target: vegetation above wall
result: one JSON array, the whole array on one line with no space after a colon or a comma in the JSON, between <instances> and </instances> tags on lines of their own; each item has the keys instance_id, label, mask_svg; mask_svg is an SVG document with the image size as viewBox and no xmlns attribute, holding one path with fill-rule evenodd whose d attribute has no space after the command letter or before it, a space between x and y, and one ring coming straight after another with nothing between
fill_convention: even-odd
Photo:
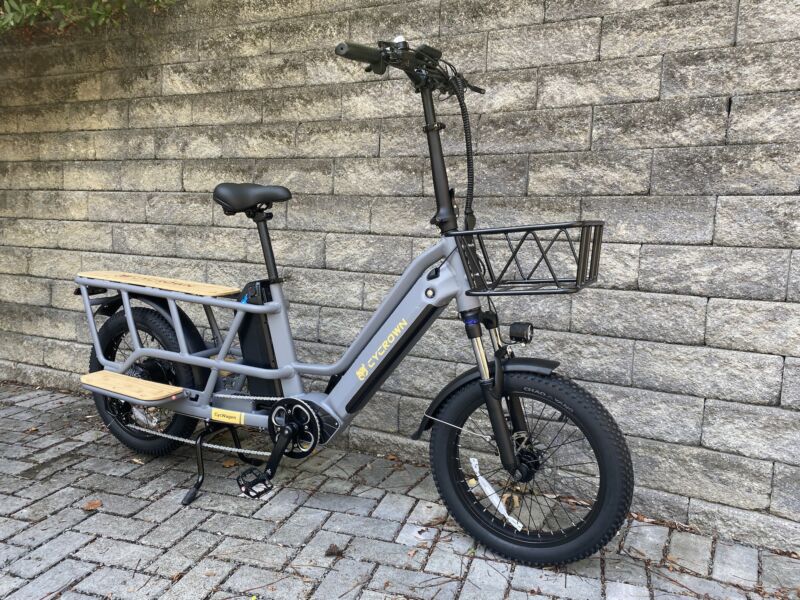
<instances>
[{"instance_id":1,"label":"vegetation above wall","mask_svg":"<svg viewBox=\"0 0 800 600\"><path fill-rule=\"evenodd\" d=\"M59 0L3 0L0 10L0 35L13 30L23 34L43 33L57 35L75 27L90 31L109 25L118 26L127 15L130 8L135 7L156 12L174 3L175 0Z\"/></svg>"}]
</instances>

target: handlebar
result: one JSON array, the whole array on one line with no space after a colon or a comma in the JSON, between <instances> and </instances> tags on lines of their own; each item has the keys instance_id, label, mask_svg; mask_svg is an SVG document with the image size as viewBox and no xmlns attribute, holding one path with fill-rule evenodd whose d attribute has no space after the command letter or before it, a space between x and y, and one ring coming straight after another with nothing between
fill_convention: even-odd
<instances>
[{"instance_id":1,"label":"handlebar","mask_svg":"<svg viewBox=\"0 0 800 600\"><path fill-rule=\"evenodd\" d=\"M424 44L412 49L404 39L400 38L392 42L378 42L377 47L348 42L342 42L335 47L335 53L341 57L368 65L366 70L382 76L389 65L405 72L416 86L425 85L446 94L455 94L455 78L460 79L462 93L464 88L483 94L484 90L467 82L449 63L441 58L443 54L437 49ZM442 64L451 69L450 73Z\"/></svg>"},{"instance_id":2,"label":"handlebar","mask_svg":"<svg viewBox=\"0 0 800 600\"><path fill-rule=\"evenodd\" d=\"M432 222L438 223L444 233L456 227L451 194L447 180L439 133L444 126L436 121L431 92L438 91L447 97L455 96L458 101L463 123L467 166L467 184L465 206L465 228L474 229L475 219L472 209L474 176L471 128L464 95L466 89L483 94L485 90L471 84L447 60L443 59L441 51L424 44L412 48L401 36L391 42L379 41L375 47L348 42L342 42L336 46L335 53L344 58L368 64L366 70L380 75L385 73L388 65L404 71L422 97L426 123L423 129L428 137L438 210Z\"/></svg>"},{"instance_id":3,"label":"handlebar","mask_svg":"<svg viewBox=\"0 0 800 600\"><path fill-rule=\"evenodd\" d=\"M378 48L350 42L342 42L335 47L335 54L354 61L366 63L370 65L371 71L379 75L384 73L386 69L386 64L384 60L384 54L382 49Z\"/></svg>"}]
</instances>

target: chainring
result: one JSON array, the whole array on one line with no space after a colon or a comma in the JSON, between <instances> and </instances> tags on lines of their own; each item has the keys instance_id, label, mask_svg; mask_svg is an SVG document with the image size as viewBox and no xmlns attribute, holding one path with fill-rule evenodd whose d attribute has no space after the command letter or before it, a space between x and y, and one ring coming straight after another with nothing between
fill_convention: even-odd
<instances>
[{"instance_id":1,"label":"chainring","mask_svg":"<svg viewBox=\"0 0 800 600\"><path fill-rule=\"evenodd\" d=\"M321 429L319 419L314 409L305 402L298 399L286 398L276 402L272 407L267 428L269 435L273 443L277 440L279 429L291 418L299 427L299 432L287 447L284 453L285 456L296 459L305 458L313 452L319 442Z\"/></svg>"}]
</instances>

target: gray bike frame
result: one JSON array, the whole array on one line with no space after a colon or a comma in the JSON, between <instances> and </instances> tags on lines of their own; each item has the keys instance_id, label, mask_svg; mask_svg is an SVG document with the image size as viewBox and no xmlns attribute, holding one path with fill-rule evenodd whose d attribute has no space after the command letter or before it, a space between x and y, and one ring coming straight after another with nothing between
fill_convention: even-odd
<instances>
[{"instance_id":1,"label":"gray bike frame","mask_svg":"<svg viewBox=\"0 0 800 600\"><path fill-rule=\"evenodd\" d=\"M220 372L225 371L261 379L280 380L284 397L298 398L317 406L336 419L338 426L329 441L344 429L443 309L455 298L459 312L480 309L480 299L466 294L470 287L455 237L443 235L437 243L412 261L356 338L333 365L298 362L288 317L288 307L280 281L270 284L271 301L261 305L245 303L222 297L206 297L80 276L76 278L83 301L97 358L106 370L124 374L139 360L148 357L209 369L210 374L203 389L186 389L178 397L160 402L146 402L84 384L89 391L141 405L158 405L175 412L210 421L215 408L238 413L239 424L262 428L267 426L269 415L255 408L256 397L221 392ZM104 357L92 307L114 301L117 297L91 298L90 287L118 292L131 336L134 351L121 363ZM245 365L233 343L247 313L266 313L277 366L273 369ZM131 307L133 298L152 304L173 325L179 345L179 352L144 347L139 339ZM198 352L190 352L178 301L204 305L214 343ZM329 393L305 391L301 375L340 377ZM211 307L233 310L233 321L223 338ZM479 337L472 341L481 372L486 372L486 357ZM244 377L239 377L239 391L244 386Z\"/></svg>"}]
</instances>

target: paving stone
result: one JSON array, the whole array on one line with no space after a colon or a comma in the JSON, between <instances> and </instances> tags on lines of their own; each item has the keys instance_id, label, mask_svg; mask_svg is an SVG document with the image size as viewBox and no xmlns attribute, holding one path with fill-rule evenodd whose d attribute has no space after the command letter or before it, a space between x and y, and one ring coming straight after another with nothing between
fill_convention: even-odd
<instances>
[{"instance_id":1,"label":"paving stone","mask_svg":"<svg viewBox=\"0 0 800 600\"><path fill-rule=\"evenodd\" d=\"M42 499L14 513L14 518L22 520L39 521L45 518L85 496L86 492L75 488L68 487L55 491L49 496Z\"/></svg>"},{"instance_id":2,"label":"paving stone","mask_svg":"<svg viewBox=\"0 0 800 600\"><path fill-rule=\"evenodd\" d=\"M10 545L11 544L0 543L0 569L11 563L26 552L26 549L21 547Z\"/></svg>"},{"instance_id":3,"label":"paving stone","mask_svg":"<svg viewBox=\"0 0 800 600\"><path fill-rule=\"evenodd\" d=\"M744 587L753 587L757 585L758 579L758 550L747 546L723 542L719 542L716 547L712 577L718 580Z\"/></svg>"},{"instance_id":4,"label":"paving stone","mask_svg":"<svg viewBox=\"0 0 800 600\"><path fill-rule=\"evenodd\" d=\"M338 562L324 577L312 597L320 599L337 598L353 599L358 597L362 588L370 581L370 577L375 564L367 562L357 562L344 558Z\"/></svg>"},{"instance_id":5,"label":"paving stone","mask_svg":"<svg viewBox=\"0 0 800 600\"><path fill-rule=\"evenodd\" d=\"M211 559L205 559L201 561L160 597L166 600L178 599L193 600L204 597L216 588L231 572L235 568L231 564Z\"/></svg>"},{"instance_id":6,"label":"paving stone","mask_svg":"<svg viewBox=\"0 0 800 600\"><path fill-rule=\"evenodd\" d=\"M194 468L190 449L140 465L124 475L110 475L94 470L115 463L130 464L131 453L107 435L81 438L87 445L25 472L22 476L0 474L0 503L30 518L0 517L0 563L8 567L0 577L0 596L41 598L36 588L22 589L36 583L44 589L62 564L76 566L76 576L60 585L62 597L79 600L100 595L120 597L230 598L232 594L270 598L303 597L413 598L480 597L596 599L648 599L648 564L656 600L682 600L696 593L711 598L745 599L741 586L755 585L758 550L719 540L712 579L708 575L711 538L635 521L626 537L619 536L602 552L604 587L600 583L600 554L554 571L517 566L476 543L446 514L427 469L358 454L317 455L297 466L287 463L281 473L283 484L261 502L239 497L227 470L216 460L210 461L205 506L181 507L180 500ZM8 433L20 435L38 421L41 436L26 440L46 451L93 429L66 413L65 405L46 411L26 408L28 420L1 417ZM770 513L761 513L755 527L773 545L791 546L797 533L792 518L792 465L776 466ZM762 551L762 586L791 597L797 583L798 560ZM671 497L651 501L644 513L672 511L672 503L684 501L673 513L686 520L687 498L641 487L636 494L647 492ZM731 523L753 523L753 512L698 501L693 514L734 510ZM686 443L698 444L697 434L690 439L646 440L685 452ZM101 499L104 507L92 514L79 508L89 499ZM0 456L18 457L13 441L0 443ZM47 408L51 400L45 394L28 398ZM749 583L733 585L731 579L749 571ZM633 437L631 444L640 451L643 438ZM749 567L740 566L741 553L744 548ZM98 456L109 462L96 464L85 462ZM284 487L296 479L304 489ZM625 538L623 555L614 551ZM659 563L669 541L666 563ZM343 552L327 553L333 543ZM710 451L694 446L704 456Z\"/></svg>"},{"instance_id":7,"label":"paving stone","mask_svg":"<svg viewBox=\"0 0 800 600\"><path fill-rule=\"evenodd\" d=\"M762 554L762 582L765 588L770 590L781 589L788 590L800 588L800 559L798 559L765 551Z\"/></svg>"},{"instance_id":8,"label":"paving stone","mask_svg":"<svg viewBox=\"0 0 800 600\"><path fill-rule=\"evenodd\" d=\"M297 546L304 544L316 530L320 528L330 514L329 512L304 507L300 507L289 519L285 521L271 537L270 542L282 545Z\"/></svg>"},{"instance_id":9,"label":"paving stone","mask_svg":"<svg viewBox=\"0 0 800 600\"><path fill-rule=\"evenodd\" d=\"M131 493L132 496L148 500L153 499L169 491L179 489L181 494L190 486L189 482L193 482L195 476L175 470L168 470L155 478L143 484L139 483L137 487ZM212 478L210 476L204 485L208 485Z\"/></svg>"},{"instance_id":10,"label":"paving stone","mask_svg":"<svg viewBox=\"0 0 800 600\"><path fill-rule=\"evenodd\" d=\"M646 568L643 562L625 555L615 554L611 554L605 557L605 576L608 581L613 581L631 584L637 586L647 586L647 577Z\"/></svg>"},{"instance_id":11,"label":"paving stone","mask_svg":"<svg viewBox=\"0 0 800 600\"><path fill-rule=\"evenodd\" d=\"M637 521L633 521L624 542L624 547L631 556L658 562L662 559L663 551L665 545L669 534L669 529L665 527Z\"/></svg>"},{"instance_id":12,"label":"paving stone","mask_svg":"<svg viewBox=\"0 0 800 600\"><path fill-rule=\"evenodd\" d=\"M593 580L575 575L571 575L522 566L517 566L512 581L512 587L517 590L547 595L552 595L573 600L593 600L601 598L601 584L599 580Z\"/></svg>"},{"instance_id":13,"label":"paving stone","mask_svg":"<svg viewBox=\"0 0 800 600\"><path fill-rule=\"evenodd\" d=\"M63 590L69 589L82 578L93 570L94 566L74 560L68 559L59 563L41 576L35 579L9 596L7 600L25 600L45 598L52 596Z\"/></svg>"},{"instance_id":14,"label":"paving stone","mask_svg":"<svg viewBox=\"0 0 800 600\"><path fill-rule=\"evenodd\" d=\"M78 448L84 445L84 442L67 441L37 453L31 454L29 459L37 463L45 463L59 457L73 452Z\"/></svg>"},{"instance_id":15,"label":"paving stone","mask_svg":"<svg viewBox=\"0 0 800 600\"><path fill-rule=\"evenodd\" d=\"M374 459L367 464L354 476L354 480L364 485L372 486L376 486L392 473L393 473L396 463L383 459Z\"/></svg>"},{"instance_id":16,"label":"paving stone","mask_svg":"<svg viewBox=\"0 0 800 600\"><path fill-rule=\"evenodd\" d=\"M45 571L92 540L91 536L73 532L67 531L19 559L9 566L8 570L11 574L30 579Z\"/></svg>"},{"instance_id":17,"label":"paving stone","mask_svg":"<svg viewBox=\"0 0 800 600\"><path fill-rule=\"evenodd\" d=\"M466 575L469 562L469 558L437 545L432 551L428 559L424 569L427 572L442 575L456 579L460 579Z\"/></svg>"},{"instance_id":18,"label":"paving stone","mask_svg":"<svg viewBox=\"0 0 800 600\"><path fill-rule=\"evenodd\" d=\"M130 472L138 466L133 463L119 461L96 457L93 457L76 464L75 468L81 470L93 472L107 475L122 476Z\"/></svg>"},{"instance_id":19,"label":"paving stone","mask_svg":"<svg viewBox=\"0 0 800 600\"><path fill-rule=\"evenodd\" d=\"M347 550L346 556L360 561L370 561L405 569L420 570L424 564L427 553L426 549L410 548L406 545L358 537L354 537Z\"/></svg>"},{"instance_id":20,"label":"paving stone","mask_svg":"<svg viewBox=\"0 0 800 600\"><path fill-rule=\"evenodd\" d=\"M76 587L78 591L115 598L136 600L147 598L161 598L170 581L141 573L137 573L115 568L103 567L79 583Z\"/></svg>"},{"instance_id":21,"label":"paving stone","mask_svg":"<svg viewBox=\"0 0 800 600\"><path fill-rule=\"evenodd\" d=\"M580 576L592 579L600 579L602 570L601 563L601 555L599 552L591 556L566 565L562 568L566 573Z\"/></svg>"},{"instance_id":22,"label":"paving stone","mask_svg":"<svg viewBox=\"0 0 800 600\"><path fill-rule=\"evenodd\" d=\"M459 598L470 599L490 599L495 598L504 599L506 590L510 586L511 574L511 565L507 563L501 563L478 559L474 559L471 565Z\"/></svg>"},{"instance_id":23,"label":"paving stone","mask_svg":"<svg viewBox=\"0 0 800 600\"><path fill-rule=\"evenodd\" d=\"M398 569L386 566L379 566L372 578L368 587L374 590L378 590L388 594L398 594L415 598L443 600L449 598L455 598L458 591L458 581L443 577L434 577L428 574Z\"/></svg>"},{"instance_id":24,"label":"paving stone","mask_svg":"<svg viewBox=\"0 0 800 600\"><path fill-rule=\"evenodd\" d=\"M0 574L0 597L7 597L10 593L28 583L27 580L6 574Z\"/></svg>"},{"instance_id":25,"label":"paving stone","mask_svg":"<svg viewBox=\"0 0 800 600\"><path fill-rule=\"evenodd\" d=\"M374 499L362 498L322 492L317 492L306 501L305 506L322 510L336 512L341 512L358 515L366 516L374 509L377 503Z\"/></svg>"},{"instance_id":26,"label":"paving stone","mask_svg":"<svg viewBox=\"0 0 800 600\"><path fill-rule=\"evenodd\" d=\"M368 486L357 484L352 490L351 494L359 497L370 498L375 500L379 500L383 498L386 494L386 492L380 488Z\"/></svg>"},{"instance_id":27,"label":"paving stone","mask_svg":"<svg viewBox=\"0 0 800 600\"><path fill-rule=\"evenodd\" d=\"M644 586L635 586L630 584L612 581L606 584L606 597L618 600L650 600L650 592L648 588Z\"/></svg>"},{"instance_id":28,"label":"paving stone","mask_svg":"<svg viewBox=\"0 0 800 600\"><path fill-rule=\"evenodd\" d=\"M320 474L324 474L338 461L344 456L344 452L333 449L328 453L327 448L325 452L319 451L307 458L296 464L296 468L303 471L307 471Z\"/></svg>"},{"instance_id":29,"label":"paving stone","mask_svg":"<svg viewBox=\"0 0 800 600\"><path fill-rule=\"evenodd\" d=\"M375 518L397 521L401 522L405 520L414 505L416 501L413 497L390 493L383 497L371 515Z\"/></svg>"},{"instance_id":30,"label":"paving stone","mask_svg":"<svg viewBox=\"0 0 800 600\"><path fill-rule=\"evenodd\" d=\"M702 576L707 576L709 572L709 565L711 560L712 538L687 532L677 531L672 534L667 556L667 560L676 565Z\"/></svg>"},{"instance_id":31,"label":"paving stone","mask_svg":"<svg viewBox=\"0 0 800 600\"><path fill-rule=\"evenodd\" d=\"M226 538L212 551L212 556L223 560L239 562L268 569L281 569L287 562L290 557L294 554L295 550L291 548L276 545L272 543L255 542L247 540L240 540L232 538Z\"/></svg>"},{"instance_id":32,"label":"paving stone","mask_svg":"<svg viewBox=\"0 0 800 600\"><path fill-rule=\"evenodd\" d=\"M74 527L78 530L85 533L106 536L117 539L128 541L135 541L139 539L155 526L153 524L141 520L116 516L102 513L96 513Z\"/></svg>"},{"instance_id":33,"label":"paving stone","mask_svg":"<svg viewBox=\"0 0 800 600\"><path fill-rule=\"evenodd\" d=\"M403 525L395 539L398 543L417 548L430 548L433 544L434 540L439 533L437 529L408 523Z\"/></svg>"},{"instance_id":34,"label":"paving stone","mask_svg":"<svg viewBox=\"0 0 800 600\"><path fill-rule=\"evenodd\" d=\"M0 542L12 536L27 527L29 524L23 521L18 521L10 518L0 517Z\"/></svg>"},{"instance_id":35,"label":"paving stone","mask_svg":"<svg viewBox=\"0 0 800 600\"><path fill-rule=\"evenodd\" d=\"M350 493L355 487L355 483L350 481L338 478L328 478L319 489L319 492L324 493L328 493L336 495L345 495Z\"/></svg>"},{"instance_id":36,"label":"paving stone","mask_svg":"<svg viewBox=\"0 0 800 600\"><path fill-rule=\"evenodd\" d=\"M147 506L146 502L115 494L105 493L95 493L79 501L74 506L79 508L88 501L94 501L99 500L102 504L97 510L101 512L127 517L135 514Z\"/></svg>"},{"instance_id":37,"label":"paving stone","mask_svg":"<svg viewBox=\"0 0 800 600\"><path fill-rule=\"evenodd\" d=\"M92 562L107 566L124 568L136 571L149 565L162 554L161 550L137 544L102 538L98 538L74 553L76 557L86 562Z\"/></svg>"},{"instance_id":38,"label":"paving stone","mask_svg":"<svg viewBox=\"0 0 800 600\"><path fill-rule=\"evenodd\" d=\"M56 536L69 527L73 527L88 517L88 513L79 509L67 508L26 529L9 539L10 543L26 546L37 546Z\"/></svg>"},{"instance_id":39,"label":"paving stone","mask_svg":"<svg viewBox=\"0 0 800 600\"><path fill-rule=\"evenodd\" d=\"M167 521L153 529L139 540L144 544L156 546L163 548L168 548L194 530L204 521L208 518L211 513L201 510L186 508L173 516ZM152 527L152 523L148 523L148 528Z\"/></svg>"},{"instance_id":40,"label":"paving stone","mask_svg":"<svg viewBox=\"0 0 800 600\"><path fill-rule=\"evenodd\" d=\"M219 535L225 535L261 541L267 540L277 527L274 523L232 515L227 515L219 513L213 515L204 522L199 525L200 529Z\"/></svg>"},{"instance_id":41,"label":"paving stone","mask_svg":"<svg viewBox=\"0 0 800 600\"><path fill-rule=\"evenodd\" d=\"M425 478L408 492L410 496L424 500L431 501L437 501L440 497L432 477L430 475Z\"/></svg>"},{"instance_id":42,"label":"paving stone","mask_svg":"<svg viewBox=\"0 0 800 600\"><path fill-rule=\"evenodd\" d=\"M338 461L328 469L327 473L335 477L350 478L367 465L376 459L372 456L351 452L346 454Z\"/></svg>"},{"instance_id":43,"label":"paving stone","mask_svg":"<svg viewBox=\"0 0 800 600\"><path fill-rule=\"evenodd\" d=\"M729 585L679 572L658 567L650 570L652 587L654 588L654 598L661 600L666 600L674 595L680 596L697 597L724 598L728 600L744 600L748 597L740 590Z\"/></svg>"},{"instance_id":44,"label":"paving stone","mask_svg":"<svg viewBox=\"0 0 800 600\"><path fill-rule=\"evenodd\" d=\"M289 488L283 488L270 498L267 502L252 515L256 518L279 522L286 518L308 499L309 493L305 491Z\"/></svg>"},{"instance_id":45,"label":"paving stone","mask_svg":"<svg viewBox=\"0 0 800 600\"><path fill-rule=\"evenodd\" d=\"M318 579L322 577L326 571L338 558L337 554L329 551L332 546L344 551L352 538L347 535L321 530L315 534L291 562L289 567L302 576ZM346 554L351 555L349 549ZM375 544L375 539L370 541Z\"/></svg>"},{"instance_id":46,"label":"paving stone","mask_svg":"<svg viewBox=\"0 0 800 600\"><path fill-rule=\"evenodd\" d=\"M414 509L408 519L409 523L419 524L425 526L440 526L446 521L448 514L447 510L442 504L428 501L420 501Z\"/></svg>"},{"instance_id":47,"label":"paving stone","mask_svg":"<svg viewBox=\"0 0 800 600\"><path fill-rule=\"evenodd\" d=\"M307 598L313 587L312 582L304 580L300 577L266 569L244 566L239 568L222 584L223 588L242 594L257 594L259 598L281 600L288 598Z\"/></svg>"},{"instance_id":48,"label":"paving stone","mask_svg":"<svg viewBox=\"0 0 800 600\"><path fill-rule=\"evenodd\" d=\"M5 515L9 515L17 513L22 509L31 503L31 499L0 494L0 514Z\"/></svg>"},{"instance_id":49,"label":"paving stone","mask_svg":"<svg viewBox=\"0 0 800 600\"><path fill-rule=\"evenodd\" d=\"M75 487L117 494L131 494L140 486L140 482L124 477L112 476L98 473L94 473L90 475L82 478L75 483Z\"/></svg>"},{"instance_id":50,"label":"paving stone","mask_svg":"<svg viewBox=\"0 0 800 600\"><path fill-rule=\"evenodd\" d=\"M191 506L194 508L217 512L221 512L227 514L234 514L247 517L252 515L259 507L258 503L247 497L231 496L206 492L201 492Z\"/></svg>"},{"instance_id":51,"label":"paving stone","mask_svg":"<svg viewBox=\"0 0 800 600\"><path fill-rule=\"evenodd\" d=\"M331 531L357 536L361 536L388 541L394 540L395 536L400 529L400 524L392 521L388 521L369 517L363 517L341 513L333 513L324 526L324 529Z\"/></svg>"},{"instance_id":52,"label":"paving stone","mask_svg":"<svg viewBox=\"0 0 800 600\"><path fill-rule=\"evenodd\" d=\"M221 538L216 535L205 532L197 531L189 534L151 564L147 570L151 572L171 579L189 569L200 560L215 546L219 543Z\"/></svg>"},{"instance_id":53,"label":"paving stone","mask_svg":"<svg viewBox=\"0 0 800 600\"><path fill-rule=\"evenodd\" d=\"M144 508L136 515L137 518L154 523L162 523L180 511L184 507L181 503L181 499L183 495L180 490L166 495L153 502L146 503Z\"/></svg>"}]
</instances>

